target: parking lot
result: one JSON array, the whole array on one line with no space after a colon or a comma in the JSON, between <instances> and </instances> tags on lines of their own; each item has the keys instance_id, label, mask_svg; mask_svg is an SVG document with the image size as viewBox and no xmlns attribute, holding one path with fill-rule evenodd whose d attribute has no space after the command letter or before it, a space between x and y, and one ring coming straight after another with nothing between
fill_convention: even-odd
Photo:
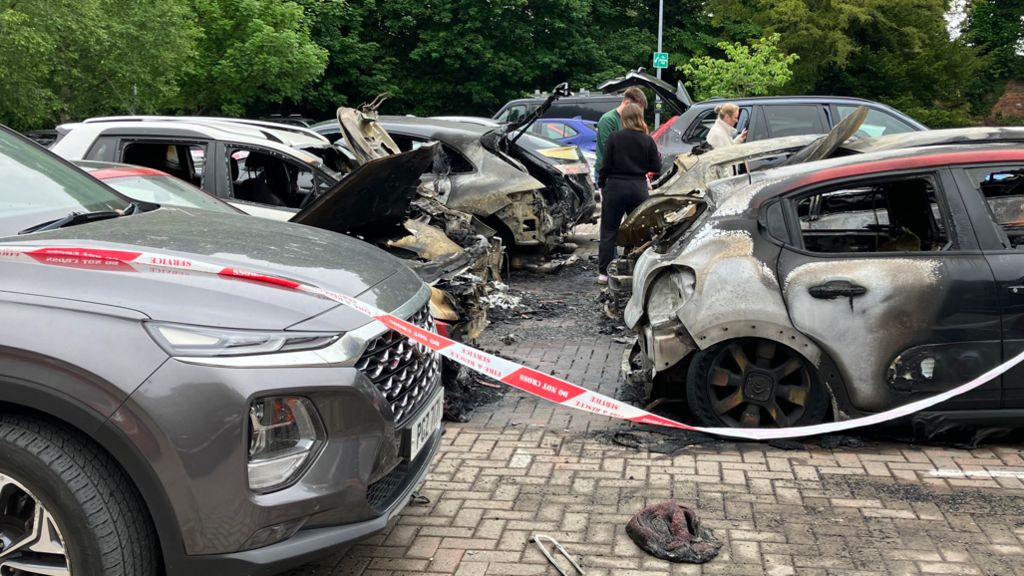
<instances>
[{"instance_id":1,"label":"parking lot","mask_svg":"<svg viewBox=\"0 0 1024 576\"><path fill-rule=\"evenodd\" d=\"M956 438L943 443L924 443L898 434L818 437L798 442L755 443L723 441L699 435L632 426L556 406L512 390L495 403L475 409L468 423L447 423L441 451L420 493L430 501L411 504L386 531L348 551L289 572L288 576L557 574L529 539L534 534L552 535L577 559L589 576L682 574L763 575L979 574L1007 576L1024 574L1024 453L1019 440L958 447ZM504 314L489 330L483 347L615 397L630 398L632 392L620 379L624 332L601 316L596 300L601 289L593 283L596 228L578 227L579 261L550 276L516 275L511 280L513 290L523 290L531 308L560 307L557 314ZM627 521L644 507L668 499L692 508L724 544L719 556L705 565L674 564L648 556L624 532Z\"/></svg>"}]
</instances>

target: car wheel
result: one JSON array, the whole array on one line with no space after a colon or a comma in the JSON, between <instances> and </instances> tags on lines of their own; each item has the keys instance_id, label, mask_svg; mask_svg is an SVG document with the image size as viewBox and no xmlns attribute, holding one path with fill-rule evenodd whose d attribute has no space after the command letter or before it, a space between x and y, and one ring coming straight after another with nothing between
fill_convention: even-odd
<instances>
[{"instance_id":1,"label":"car wheel","mask_svg":"<svg viewBox=\"0 0 1024 576\"><path fill-rule=\"evenodd\" d=\"M139 496L127 477L107 454L72 430L27 417L0 414L0 576L58 575L63 576L153 576L159 573L157 544L151 521Z\"/></svg>"},{"instance_id":2,"label":"car wheel","mask_svg":"<svg viewBox=\"0 0 1024 576\"><path fill-rule=\"evenodd\" d=\"M796 351L772 341L751 338L728 341L696 353L688 371L686 387L688 404L696 419L704 426L723 427L781 427L800 426L820 423L826 418L829 405L828 395L815 367Z\"/></svg>"}]
</instances>

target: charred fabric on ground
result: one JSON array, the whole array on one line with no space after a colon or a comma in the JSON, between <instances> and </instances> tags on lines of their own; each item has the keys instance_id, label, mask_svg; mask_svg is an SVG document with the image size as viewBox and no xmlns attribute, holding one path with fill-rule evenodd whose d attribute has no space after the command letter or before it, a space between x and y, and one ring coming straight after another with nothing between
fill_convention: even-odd
<instances>
[{"instance_id":1,"label":"charred fabric on ground","mask_svg":"<svg viewBox=\"0 0 1024 576\"><path fill-rule=\"evenodd\" d=\"M658 558L675 562L698 563L706 563L717 556L723 544L713 536L711 530L702 527L695 511L673 502L665 502L647 507L631 518L626 527L627 534L640 548Z\"/></svg>"}]
</instances>

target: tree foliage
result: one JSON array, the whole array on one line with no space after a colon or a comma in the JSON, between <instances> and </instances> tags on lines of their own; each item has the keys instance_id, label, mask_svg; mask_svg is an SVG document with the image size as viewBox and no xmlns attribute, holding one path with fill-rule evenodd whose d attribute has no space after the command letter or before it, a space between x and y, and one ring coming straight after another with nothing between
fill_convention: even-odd
<instances>
[{"instance_id":1,"label":"tree foliage","mask_svg":"<svg viewBox=\"0 0 1024 576\"><path fill-rule=\"evenodd\" d=\"M963 30L964 40L978 48L981 54L988 55L991 60L991 74L998 79L1024 74L1024 0L971 0L967 7L966 20Z\"/></svg>"},{"instance_id":2,"label":"tree foliage","mask_svg":"<svg viewBox=\"0 0 1024 576\"><path fill-rule=\"evenodd\" d=\"M393 95L384 112L426 114L489 114L509 99L568 80L573 89L591 88L634 67L648 67L657 42L659 0L147 0L0 0L0 121L19 128L46 127L60 121L110 113L185 112L236 115L299 112L315 117L330 117L338 105L355 105L388 90ZM1024 0L955 0L966 6L962 37L950 40L944 16L951 0L676 0L665 4L664 47L671 57L665 80L687 80L700 94L818 93L862 96L894 104L936 125L966 122L968 115L982 115L985 101L1005 80L1022 74Z\"/></svg>"},{"instance_id":3,"label":"tree foliage","mask_svg":"<svg viewBox=\"0 0 1024 576\"><path fill-rule=\"evenodd\" d=\"M326 65L327 51L312 41L304 9L296 2L275 0L191 0L196 17L203 27L196 48L197 56L182 83L181 108L198 112L217 112L230 115L243 115L247 107L299 96L304 85L320 77Z\"/></svg>"},{"instance_id":4,"label":"tree foliage","mask_svg":"<svg viewBox=\"0 0 1024 576\"><path fill-rule=\"evenodd\" d=\"M779 50L780 35L776 33L754 41L750 44L721 42L718 46L726 56L722 59L705 56L695 57L682 67L690 85L695 89L697 99L705 99L713 96L732 97L766 95L775 92L792 78L791 65L800 58L794 54L785 54Z\"/></svg>"}]
</instances>

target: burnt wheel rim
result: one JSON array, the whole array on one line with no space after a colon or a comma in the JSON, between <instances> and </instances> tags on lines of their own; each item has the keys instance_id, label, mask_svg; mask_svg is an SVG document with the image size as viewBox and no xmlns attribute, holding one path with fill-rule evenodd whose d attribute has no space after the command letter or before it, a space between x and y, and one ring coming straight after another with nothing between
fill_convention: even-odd
<instances>
[{"instance_id":1,"label":"burnt wheel rim","mask_svg":"<svg viewBox=\"0 0 1024 576\"><path fill-rule=\"evenodd\" d=\"M805 414L814 382L812 369L805 359L788 347L765 340L741 340L726 344L717 353L709 369L707 381L708 394L712 411L724 424L734 427L783 427L795 425Z\"/></svg>"},{"instance_id":2,"label":"burnt wheel rim","mask_svg":"<svg viewBox=\"0 0 1024 576\"><path fill-rule=\"evenodd\" d=\"M55 518L25 486L12 478L0 472L0 576L68 576L72 574L63 536Z\"/></svg>"}]
</instances>

